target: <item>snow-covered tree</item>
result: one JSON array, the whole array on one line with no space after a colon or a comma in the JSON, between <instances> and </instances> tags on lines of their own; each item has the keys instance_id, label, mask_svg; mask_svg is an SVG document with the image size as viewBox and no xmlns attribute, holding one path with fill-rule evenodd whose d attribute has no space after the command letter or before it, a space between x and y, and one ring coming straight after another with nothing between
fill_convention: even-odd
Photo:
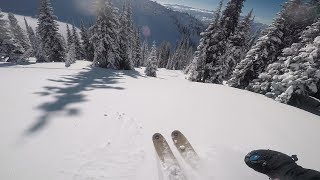
<instances>
[{"instance_id":1,"label":"snow-covered tree","mask_svg":"<svg viewBox=\"0 0 320 180\"><path fill-rule=\"evenodd\" d=\"M150 54L146 63L146 67L145 72L146 75L152 77L156 77L157 75L157 50L155 42L154 42L152 47L151 50Z\"/></svg>"},{"instance_id":2,"label":"snow-covered tree","mask_svg":"<svg viewBox=\"0 0 320 180\"><path fill-rule=\"evenodd\" d=\"M225 53L227 49L227 45L229 37L234 33L238 24L243 5L244 0L230 0L227 4L226 8L223 12L219 28L212 37L212 41L209 44L209 48L207 54L207 61L204 69L203 78L204 82L222 84L225 74L223 70L224 64L224 59L220 58Z\"/></svg>"},{"instance_id":3,"label":"snow-covered tree","mask_svg":"<svg viewBox=\"0 0 320 180\"><path fill-rule=\"evenodd\" d=\"M45 53L47 57L46 60L50 62L63 62L65 58L65 51L61 36L58 31L58 25L56 21L56 17L53 13L53 9L51 5L50 0L41 0L40 5L40 10L38 18L38 29L37 29L39 36L39 38L41 42L43 47L42 48ZM38 62L40 61L39 59Z\"/></svg>"},{"instance_id":4,"label":"snow-covered tree","mask_svg":"<svg viewBox=\"0 0 320 180\"><path fill-rule=\"evenodd\" d=\"M241 11L243 6L244 0L230 0L227 4L226 9L223 11L222 16L219 22L219 26L213 26L214 24L212 22L207 30L203 35L205 36L209 35L209 37L202 39L198 48L198 52L196 52L194 60L198 62L192 62L193 65L195 65L195 70L190 71L189 79L194 81L211 83L215 83L222 84L224 75L223 70L223 65L224 63L221 57L225 52L227 48L227 43L230 36L235 30L238 24L239 19ZM218 10L221 11L221 5Z\"/></svg>"},{"instance_id":5,"label":"snow-covered tree","mask_svg":"<svg viewBox=\"0 0 320 180\"><path fill-rule=\"evenodd\" d=\"M147 41L145 40L142 45L141 48L142 59L141 66L145 66L150 53L149 50L149 46Z\"/></svg>"},{"instance_id":6,"label":"snow-covered tree","mask_svg":"<svg viewBox=\"0 0 320 180\"><path fill-rule=\"evenodd\" d=\"M76 59L83 59L84 55L83 48L82 49L82 44L81 44L79 35L75 26L73 24L72 29L72 33L73 41L76 51Z\"/></svg>"},{"instance_id":7,"label":"snow-covered tree","mask_svg":"<svg viewBox=\"0 0 320 180\"><path fill-rule=\"evenodd\" d=\"M161 68L166 68L169 60L170 59L171 51L171 46L170 42L164 41L166 42L162 42L159 49L158 54L158 67Z\"/></svg>"},{"instance_id":8,"label":"snow-covered tree","mask_svg":"<svg viewBox=\"0 0 320 180\"><path fill-rule=\"evenodd\" d=\"M200 42L196 52L191 64L189 66L188 75L187 75L189 80L194 81L201 82L205 82L204 73L205 68L207 61L208 63L208 58L209 50L211 50L210 45L214 43L212 43L213 38L212 38L216 31L220 28L219 23L221 19L221 14L223 2L223 0L221 0L219 5L217 9L214 13L213 19L206 30L200 34L201 36Z\"/></svg>"},{"instance_id":9,"label":"snow-covered tree","mask_svg":"<svg viewBox=\"0 0 320 180\"><path fill-rule=\"evenodd\" d=\"M190 47L190 42L188 38L186 37L184 37L178 44L175 51L169 60L166 68L168 69L175 70L182 70L186 68L190 63L193 57L193 50L191 46Z\"/></svg>"},{"instance_id":10,"label":"snow-covered tree","mask_svg":"<svg viewBox=\"0 0 320 180\"><path fill-rule=\"evenodd\" d=\"M18 42L14 39L12 34L11 33L10 28L8 25L8 23L0 8L0 58L4 57L5 58L9 58L8 61L15 61L19 60L22 55L22 48Z\"/></svg>"},{"instance_id":11,"label":"snow-covered tree","mask_svg":"<svg viewBox=\"0 0 320 180\"><path fill-rule=\"evenodd\" d=\"M73 41L73 37L71 33L71 31L68 24L66 25L67 31L67 46L68 48L72 45Z\"/></svg>"},{"instance_id":12,"label":"snow-covered tree","mask_svg":"<svg viewBox=\"0 0 320 180\"><path fill-rule=\"evenodd\" d=\"M138 29L136 29L135 32L135 39L133 47L134 55L133 59L134 63L135 68L136 67L138 67L142 66L142 58L141 45L140 34Z\"/></svg>"},{"instance_id":13,"label":"snow-covered tree","mask_svg":"<svg viewBox=\"0 0 320 180\"><path fill-rule=\"evenodd\" d=\"M12 13L8 13L8 17L10 26L10 29L14 39L23 47L24 51L27 51L30 47L30 45L25 33L18 23L18 21Z\"/></svg>"},{"instance_id":14,"label":"snow-covered tree","mask_svg":"<svg viewBox=\"0 0 320 180\"><path fill-rule=\"evenodd\" d=\"M84 25L82 21L81 24L81 33L80 31L81 37L84 53L84 58L88 61L93 61L94 55L94 48L92 42L90 42L90 34L89 32Z\"/></svg>"},{"instance_id":15,"label":"snow-covered tree","mask_svg":"<svg viewBox=\"0 0 320 180\"><path fill-rule=\"evenodd\" d=\"M12 39L10 32L11 33L9 29L8 24L5 18L4 19L4 15L1 10L0 8L0 53L4 55L6 51L5 49L5 45L8 44L12 44L11 38Z\"/></svg>"},{"instance_id":16,"label":"snow-covered tree","mask_svg":"<svg viewBox=\"0 0 320 180\"><path fill-rule=\"evenodd\" d=\"M223 75L223 79L226 80L230 77L235 67L245 56L251 47L251 39L252 41L251 31L253 20L253 10L251 10L247 16L240 22L235 31L230 37L228 41L226 51L222 57L221 55L221 60L219 61L223 62L223 70L222 68Z\"/></svg>"},{"instance_id":17,"label":"snow-covered tree","mask_svg":"<svg viewBox=\"0 0 320 180\"><path fill-rule=\"evenodd\" d=\"M120 69L120 65L121 59L119 53L119 30L118 32L119 26L119 21L117 11L113 6L110 0L99 0L97 6L97 19L95 24L92 28L92 33L91 40L94 46L94 58L93 62L94 66L105 68Z\"/></svg>"},{"instance_id":18,"label":"snow-covered tree","mask_svg":"<svg viewBox=\"0 0 320 180\"><path fill-rule=\"evenodd\" d=\"M121 65L121 69L125 69L128 70L133 69L135 62L134 64L135 58L135 51L136 53L135 46L135 32L133 26L132 15L132 11L131 7L128 3L127 0L123 6L123 8L120 19L120 56L122 60L123 61L119 64Z\"/></svg>"},{"instance_id":19,"label":"snow-covered tree","mask_svg":"<svg viewBox=\"0 0 320 180\"><path fill-rule=\"evenodd\" d=\"M32 27L29 26L27 20L24 18L25 25L27 33L28 38L30 42L31 48L33 49L34 53L37 47L36 36L34 30L33 31Z\"/></svg>"},{"instance_id":20,"label":"snow-covered tree","mask_svg":"<svg viewBox=\"0 0 320 180\"><path fill-rule=\"evenodd\" d=\"M300 33L305 29L305 27L311 24L313 20L310 15L312 12L308 6L306 6L302 0L289 0L284 6L282 10L278 16L265 32L263 36L259 38L257 42L251 49L247 54L245 58L237 65L233 73L231 78L228 82L229 85L234 87L241 88L246 88L252 80L258 78L259 74L265 71L268 65L276 61L284 48L288 47L294 43L298 42Z\"/></svg>"},{"instance_id":21,"label":"snow-covered tree","mask_svg":"<svg viewBox=\"0 0 320 180\"><path fill-rule=\"evenodd\" d=\"M76 62L76 48L75 43L73 43L69 46L66 58L65 65L66 67L70 67L71 65L72 64Z\"/></svg>"},{"instance_id":22,"label":"snow-covered tree","mask_svg":"<svg viewBox=\"0 0 320 180\"><path fill-rule=\"evenodd\" d=\"M319 61L320 57L319 55L320 35L320 20L310 26L304 31L302 33L300 43L295 43L289 48L285 48L279 58L279 60L269 65L265 72L261 73L258 78L254 80L249 84L248 89L255 92L260 93L284 103L288 103L294 94L305 95L312 95L318 92L318 84L320 76L319 65L320 65Z\"/></svg>"},{"instance_id":23,"label":"snow-covered tree","mask_svg":"<svg viewBox=\"0 0 320 180\"><path fill-rule=\"evenodd\" d=\"M125 69L129 70L133 68L134 65L132 59L131 39L129 38L132 38L130 30L130 26L128 16L129 16L128 13L129 13L127 8L124 4L122 15L121 13L120 22L121 25L120 30L120 56L122 60L120 64L121 69Z\"/></svg>"}]
</instances>

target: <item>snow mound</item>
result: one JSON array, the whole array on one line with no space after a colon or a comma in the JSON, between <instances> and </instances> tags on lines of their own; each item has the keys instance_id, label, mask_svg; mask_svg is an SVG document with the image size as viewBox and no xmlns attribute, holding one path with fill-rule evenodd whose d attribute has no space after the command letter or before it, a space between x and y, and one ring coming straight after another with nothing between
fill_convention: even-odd
<instances>
[{"instance_id":1,"label":"snow mound","mask_svg":"<svg viewBox=\"0 0 320 180\"><path fill-rule=\"evenodd\" d=\"M257 180L264 180L266 177L253 171L244 164L244 156L253 149L269 148L291 154L298 154L299 164L305 167L320 170L318 151L320 147L320 117L274 101L263 96L240 90L218 85L195 83L186 81L182 72L159 69L157 78L145 77L143 68L135 71L116 71L90 67L90 62L79 61L68 69L64 67L64 63L56 63L15 65L7 63L0 63L1 90L0 97L0 134L2 138L0 142L0 179L13 180L22 179L47 180L86 179L135 180L166 179L162 170L152 142L152 135L157 132L165 137L178 160L187 179L200 180L232 180L236 179ZM182 159L174 145L170 135L173 130L180 130L189 140L201 159L200 168L195 170Z\"/></svg>"}]
</instances>

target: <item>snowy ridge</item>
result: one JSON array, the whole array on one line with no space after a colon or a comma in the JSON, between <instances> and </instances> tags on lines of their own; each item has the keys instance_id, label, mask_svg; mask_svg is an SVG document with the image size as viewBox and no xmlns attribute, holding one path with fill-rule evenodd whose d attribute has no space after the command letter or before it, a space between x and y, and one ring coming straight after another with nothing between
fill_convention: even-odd
<instances>
[{"instance_id":1,"label":"snowy ridge","mask_svg":"<svg viewBox=\"0 0 320 180\"><path fill-rule=\"evenodd\" d=\"M22 29L26 30L24 19L25 17L29 25L30 26L35 30L38 25L38 20L32 17L28 16L24 16L16 14L14 14L14 15L18 21L18 23ZM66 26L69 25L69 27L72 27L72 25L70 24L58 21L57 21L59 28L59 32L66 40L67 36L67 30ZM80 31L77 27L77 31L80 32ZM6 14L7 16L7 13L3 13Z\"/></svg>"},{"instance_id":2,"label":"snowy ridge","mask_svg":"<svg viewBox=\"0 0 320 180\"><path fill-rule=\"evenodd\" d=\"M135 71L116 71L89 67L91 63L79 61L68 69L64 67L64 63L56 63L15 65L7 63L0 63L0 76L9 78L1 78L0 109L0 134L3 138L0 142L0 179L11 180L25 179L40 180L93 179L102 180L140 180L165 179L152 143L152 135L157 131L169 140L172 131L178 129L186 135L201 159L200 170L193 170L180 156L172 141L167 141L181 166L188 180L264 180L268 178L253 171L244 164L244 156L253 149L268 148L291 154L298 154L300 165L320 171L318 151L320 147L319 135L320 117L274 101L263 96L249 92L218 85L195 83L185 80L183 72L161 69L157 71L158 78L145 77L143 68Z\"/></svg>"}]
</instances>

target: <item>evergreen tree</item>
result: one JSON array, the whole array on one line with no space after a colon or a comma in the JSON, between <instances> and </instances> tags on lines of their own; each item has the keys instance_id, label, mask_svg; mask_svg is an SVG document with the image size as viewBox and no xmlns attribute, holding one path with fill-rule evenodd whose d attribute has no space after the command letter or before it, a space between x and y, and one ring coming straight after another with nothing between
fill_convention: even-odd
<instances>
[{"instance_id":1,"label":"evergreen tree","mask_svg":"<svg viewBox=\"0 0 320 180\"><path fill-rule=\"evenodd\" d=\"M72 45L70 44L73 44L73 37L70 30L68 23L66 26L67 28L67 46L68 48Z\"/></svg>"},{"instance_id":2,"label":"evergreen tree","mask_svg":"<svg viewBox=\"0 0 320 180\"><path fill-rule=\"evenodd\" d=\"M65 64L66 67L70 67L71 65L72 64L76 62L76 48L75 43L73 43L69 46L66 59Z\"/></svg>"},{"instance_id":3,"label":"evergreen tree","mask_svg":"<svg viewBox=\"0 0 320 180\"><path fill-rule=\"evenodd\" d=\"M134 48L135 40L135 32L133 23L133 19L132 14L133 14L131 4L127 0L125 7L124 14L126 17L127 22L126 26L128 35L128 54L129 58L133 63L134 56L134 52L135 52Z\"/></svg>"},{"instance_id":4,"label":"evergreen tree","mask_svg":"<svg viewBox=\"0 0 320 180\"><path fill-rule=\"evenodd\" d=\"M134 49L134 61L135 67L140 67L142 64L142 54L141 49L140 34L138 28L136 31L135 29L135 34Z\"/></svg>"},{"instance_id":5,"label":"evergreen tree","mask_svg":"<svg viewBox=\"0 0 320 180\"><path fill-rule=\"evenodd\" d=\"M23 30L19 25L17 20L13 14L12 13L8 13L8 17L11 31L12 34L14 39L16 39L19 44L21 45L25 52L26 51L30 48L30 45L26 36Z\"/></svg>"},{"instance_id":6,"label":"evergreen tree","mask_svg":"<svg viewBox=\"0 0 320 180\"><path fill-rule=\"evenodd\" d=\"M36 48L35 55L35 56L37 60L37 62L49 62L48 57L47 57L45 52L43 48L44 47L41 40L40 39L40 35L36 32L38 32L36 29L35 37L37 38L35 38L37 46Z\"/></svg>"},{"instance_id":7,"label":"evergreen tree","mask_svg":"<svg viewBox=\"0 0 320 180\"><path fill-rule=\"evenodd\" d=\"M223 79L228 79L231 75L235 67L245 56L251 47L251 29L253 21L252 15L253 11L252 9L247 16L241 21L235 31L230 37L228 41L226 53L222 56L220 61L224 62L223 63L223 70L222 68L223 75Z\"/></svg>"},{"instance_id":8,"label":"evergreen tree","mask_svg":"<svg viewBox=\"0 0 320 180\"><path fill-rule=\"evenodd\" d=\"M149 46L147 41L145 40L142 45L141 48L142 59L141 66L145 66L148 58L149 56L149 52L150 54L149 50Z\"/></svg>"},{"instance_id":9,"label":"evergreen tree","mask_svg":"<svg viewBox=\"0 0 320 180\"><path fill-rule=\"evenodd\" d=\"M120 25L121 23L120 32L120 56L122 60L120 64L120 68L128 70L133 69L134 63L133 65L132 57L132 53L131 49L132 47L131 40L132 36L131 36L129 20L128 17L131 16L127 14L130 13L127 11L128 9L125 4L123 7L123 11L120 18Z\"/></svg>"},{"instance_id":10,"label":"evergreen tree","mask_svg":"<svg viewBox=\"0 0 320 180\"><path fill-rule=\"evenodd\" d=\"M222 84L224 79L224 75L223 68L225 63L221 56L226 52L227 48L227 43L230 35L234 33L236 28L237 27L241 12L243 6L244 0L230 0L227 5L222 15L222 18L220 22L220 28L213 34L211 42L209 44L210 48L208 49L205 67L204 66L203 81L206 82L213 83Z\"/></svg>"},{"instance_id":11,"label":"evergreen tree","mask_svg":"<svg viewBox=\"0 0 320 180\"><path fill-rule=\"evenodd\" d=\"M158 67L161 68L166 68L167 65L170 58L171 52L171 46L169 42L165 41L166 42L161 43L159 50L158 61L159 61L158 63Z\"/></svg>"},{"instance_id":12,"label":"evergreen tree","mask_svg":"<svg viewBox=\"0 0 320 180\"><path fill-rule=\"evenodd\" d=\"M90 41L90 36L89 32L85 27L82 21L81 23L81 38L83 46L84 54L84 58L89 61L93 61L94 55L94 48L91 42Z\"/></svg>"},{"instance_id":13,"label":"evergreen tree","mask_svg":"<svg viewBox=\"0 0 320 180\"><path fill-rule=\"evenodd\" d=\"M193 51L191 45L190 47L190 42L188 38L184 37L178 44L176 50L172 56L169 60L169 61L166 68L168 69L175 70L181 70L185 69L190 62L193 57Z\"/></svg>"},{"instance_id":14,"label":"evergreen tree","mask_svg":"<svg viewBox=\"0 0 320 180\"><path fill-rule=\"evenodd\" d=\"M135 62L136 55L135 42L136 44L135 35L136 37L135 32L133 27L132 12L131 6L126 0L123 6L123 10L120 19L120 25L121 23L120 30L120 56L122 60L121 65L121 69L125 69L129 70L134 68Z\"/></svg>"},{"instance_id":15,"label":"evergreen tree","mask_svg":"<svg viewBox=\"0 0 320 180\"><path fill-rule=\"evenodd\" d=\"M119 69L121 68L120 64L121 60L119 50L119 35L118 37L119 20L117 14L117 10L113 6L110 0L99 0L98 3L97 15L97 19L95 24L92 29L93 34L92 35L91 40L94 46L94 58L93 62L94 66L105 68Z\"/></svg>"},{"instance_id":16,"label":"evergreen tree","mask_svg":"<svg viewBox=\"0 0 320 180\"><path fill-rule=\"evenodd\" d=\"M8 26L7 22L4 17L4 15L1 10L0 8L0 47L1 49L0 53L1 53L5 54L6 50L5 46L7 45L5 44L10 44L14 43L12 41L11 33Z\"/></svg>"},{"instance_id":17,"label":"evergreen tree","mask_svg":"<svg viewBox=\"0 0 320 180\"><path fill-rule=\"evenodd\" d=\"M147 61L146 66L145 72L147 76L154 77L158 76L157 75L156 70L157 72L157 50L155 42L154 41L152 48L151 47L151 52L149 56Z\"/></svg>"},{"instance_id":18,"label":"evergreen tree","mask_svg":"<svg viewBox=\"0 0 320 180\"><path fill-rule=\"evenodd\" d=\"M30 42L31 47L33 50L34 52L36 48L36 37L33 29L31 29L33 28L29 26L27 21L25 17L24 20L27 33L28 38Z\"/></svg>"},{"instance_id":19,"label":"evergreen tree","mask_svg":"<svg viewBox=\"0 0 320 180\"><path fill-rule=\"evenodd\" d=\"M203 82L205 82L204 75L204 71L206 64L209 52L212 48L209 46L214 43L210 41L214 40L212 38L216 31L220 28L219 23L221 19L221 14L223 2L223 0L221 0L219 5L217 9L214 14L214 16L211 22L206 30L200 34L201 38L194 57L193 60L188 69L188 79L192 81Z\"/></svg>"},{"instance_id":20,"label":"evergreen tree","mask_svg":"<svg viewBox=\"0 0 320 180\"><path fill-rule=\"evenodd\" d=\"M75 26L73 24L72 29L72 33L73 41L76 51L76 59L83 59L84 54L83 51L82 45L80 41L80 38Z\"/></svg>"},{"instance_id":21,"label":"evergreen tree","mask_svg":"<svg viewBox=\"0 0 320 180\"><path fill-rule=\"evenodd\" d=\"M310 16L312 12L310 8L304 4L302 0L289 0L284 6L282 10L278 16L272 24L268 28L263 36L259 38L255 46L254 45L247 54L245 59L240 62L235 69L233 73L232 77L228 82L229 85L234 87L241 88L246 88L252 80L258 78L259 74L266 70L268 65L276 61L284 48L288 47L294 43L298 42L300 33L309 25L315 20Z\"/></svg>"},{"instance_id":22,"label":"evergreen tree","mask_svg":"<svg viewBox=\"0 0 320 180\"><path fill-rule=\"evenodd\" d=\"M61 36L58 32L58 25L56 21L56 17L53 13L53 9L51 5L50 0L41 0L40 5L40 10L38 18L38 30L39 38L43 47L42 48L46 55L46 60L50 62L63 62L65 57L65 51ZM38 61L40 61L39 58Z\"/></svg>"},{"instance_id":23,"label":"evergreen tree","mask_svg":"<svg viewBox=\"0 0 320 180\"><path fill-rule=\"evenodd\" d=\"M260 74L258 79L253 80L249 85L248 89L255 92L263 94L280 102L287 103L291 100L292 96L296 94L303 95L313 95L319 92L318 84L320 76L319 65L318 61L320 58L319 54L320 42L320 20L310 26L304 31L302 33L300 43L295 43L289 48L285 48L280 56L279 60L269 65L266 71Z\"/></svg>"},{"instance_id":24,"label":"evergreen tree","mask_svg":"<svg viewBox=\"0 0 320 180\"><path fill-rule=\"evenodd\" d=\"M22 48L18 42L14 39L9 27L8 24L7 20L4 17L4 15L0 8L0 56L6 58L3 60L14 62L21 59L22 52Z\"/></svg>"}]
</instances>

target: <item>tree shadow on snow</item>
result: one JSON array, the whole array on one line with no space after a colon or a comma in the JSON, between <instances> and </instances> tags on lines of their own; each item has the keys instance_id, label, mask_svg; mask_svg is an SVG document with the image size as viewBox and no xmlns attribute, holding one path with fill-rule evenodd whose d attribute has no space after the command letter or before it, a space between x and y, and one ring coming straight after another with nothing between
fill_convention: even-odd
<instances>
[{"instance_id":1,"label":"tree shadow on snow","mask_svg":"<svg viewBox=\"0 0 320 180\"><path fill-rule=\"evenodd\" d=\"M1 62L0 60L1 64L0 62L0 68L5 68L12 67L20 65L26 66L29 65L35 64L37 63L29 62L16 63L10 62Z\"/></svg>"},{"instance_id":2,"label":"tree shadow on snow","mask_svg":"<svg viewBox=\"0 0 320 180\"><path fill-rule=\"evenodd\" d=\"M55 86L50 86L44 87L44 91L34 93L43 96L52 96L53 100L49 102L45 102L36 108L43 112L43 115L38 118L36 122L29 127L25 132L25 135L30 135L35 133L43 129L49 123L51 118L58 114L61 114L69 116L73 116L78 115L81 111L77 108L70 108L69 106L71 105L88 101L84 92L87 91L92 91L96 89L109 89L124 90L124 88L116 85L120 83L119 80L127 76L134 78L141 76L138 71L123 71L109 70L98 68L88 68L84 71L74 75L63 76L57 80L53 79L49 79L50 82L60 83ZM92 106L87 108L93 108Z\"/></svg>"}]
</instances>

